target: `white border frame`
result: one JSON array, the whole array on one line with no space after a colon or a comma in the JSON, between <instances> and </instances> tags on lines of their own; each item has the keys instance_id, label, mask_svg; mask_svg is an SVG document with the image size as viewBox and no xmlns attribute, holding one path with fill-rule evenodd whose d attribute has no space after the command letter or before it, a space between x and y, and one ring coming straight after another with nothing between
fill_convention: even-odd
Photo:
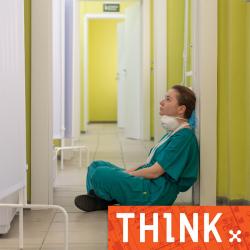
<instances>
[{"instance_id":1,"label":"white border frame","mask_svg":"<svg viewBox=\"0 0 250 250\"><path fill-rule=\"evenodd\" d=\"M200 143L200 182L195 186L193 199L196 204L205 205L216 205L217 152L217 21L217 0L206 1L204 0L193 0L193 74L194 90L197 95L197 102L198 126L197 130ZM166 70L167 66L166 56L167 56L166 46L167 42L167 13L167 1L163 0L158 0L154 2L154 49L155 53L154 58L154 67L155 79L154 83L155 99L154 107L155 115L155 139L158 140L162 132L159 126L159 103L166 90L167 78Z\"/></svg>"},{"instance_id":2,"label":"white border frame","mask_svg":"<svg viewBox=\"0 0 250 250\"><path fill-rule=\"evenodd\" d=\"M141 132L140 139L149 140L150 138L150 34L150 0L141 0L142 20L142 27L141 31L142 41L142 56L141 60L142 66L141 76L142 76L141 86L142 100L140 105L142 110L141 115L141 120L143 121L141 124ZM88 21L91 19L121 19L125 17L124 14L102 13L104 14L85 14L84 17L84 70L84 126L87 131L87 125L89 120L88 109Z\"/></svg>"}]
</instances>

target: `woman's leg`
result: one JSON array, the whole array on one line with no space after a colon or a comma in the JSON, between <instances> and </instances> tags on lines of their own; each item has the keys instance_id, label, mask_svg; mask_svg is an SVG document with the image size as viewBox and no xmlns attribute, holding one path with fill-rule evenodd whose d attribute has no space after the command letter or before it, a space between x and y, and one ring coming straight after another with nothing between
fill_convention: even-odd
<instances>
[{"instance_id":1,"label":"woman's leg","mask_svg":"<svg viewBox=\"0 0 250 250\"><path fill-rule=\"evenodd\" d=\"M76 197L75 202L76 206L80 209L84 211L93 211L107 209L109 205L112 205L114 200L121 205L149 205L149 195L148 180L140 177L135 177L129 174L123 169L116 166L108 162L98 161L92 163L88 169L87 180L87 190L89 193L92 189L96 195L96 196L89 194Z\"/></svg>"},{"instance_id":2,"label":"woman's leg","mask_svg":"<svg viewBox=\"0 0 250 250\"><path fill-rule=\"evenodd\" d=\"M100 166L95 169L95 171L92 176L90 185L94 190L98 197L108 201L115 200L122 205L148 205L149 199L148 180L140 177L135 177L129 174L122 169L115 167L116 168L110 167L104 167Z\"/></svg>"},{"instance_id":3,"label":"woman's leg","mask_svg":"<svg viewBox=\"0 0 250 250\"><path fill-rule=\"evenodd\" d=\"M89 166L88 168L86 182L86 188L88 193L92 190L94 189L91 181L93 176L98 168L102 167L116 169L122 169L109 162L103 161L93 161Z\"/></svg>"},{"instance_id":4,"label":"woman's leg","mask_svg":"<svg viewBox=\"0 0 250 250\"><path fill-rule=\"evenodd\" d=\"M96 188L93 184L93 179L99 169L103 169L110 170L110 169L115 170L124 171L124 169L122 169L108 162L102 161L93 161L88 168L87 176L86 181L86 186L88 194L86 195L80 195L75 198L75 205L80 209L87 212L99 210L107 209L109 205L117 204L117 201L113 200L106 200L99 197L96 193Z\"/></svg>"}]
</instances>

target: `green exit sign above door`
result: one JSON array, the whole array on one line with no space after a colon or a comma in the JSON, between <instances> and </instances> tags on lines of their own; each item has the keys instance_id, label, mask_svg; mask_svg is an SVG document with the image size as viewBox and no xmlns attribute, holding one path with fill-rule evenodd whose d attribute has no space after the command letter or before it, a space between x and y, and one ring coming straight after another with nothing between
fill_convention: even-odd
<instances>
[{"instance_id":1,"label":"green exit sign above door","mask_svg":"<svg viewBox=\"0 0 250 250\"><path fill-rule=\"evenodd\" d=\"M120 4L110 3L106 3L108 4L103 4L103 11L106 12L120 12Z\"/></svg>"}]
</instances>

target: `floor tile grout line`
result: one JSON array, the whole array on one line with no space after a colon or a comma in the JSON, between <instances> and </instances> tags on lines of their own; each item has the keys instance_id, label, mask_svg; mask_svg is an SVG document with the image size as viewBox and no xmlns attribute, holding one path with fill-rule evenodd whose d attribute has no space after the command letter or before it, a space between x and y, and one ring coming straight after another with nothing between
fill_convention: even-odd
<instances>
[{"instance_id":1,"label":"floor tile grout line","mask_svg":"<svg viewBox=\"0 0 250 250\"><path fill-rule=\"evenodd\" d=\"M100 133L98 130L97 135L97 142L94 155L93 157L93 161L94 161L98 150L100 139L100 134L98 133Z\"/></svg>"},{"instance_id":2,"label":"floor tile grout line","mask_svg":"<svg viewBox=\"0 0 250 250\"><path fill-rule=\"evenodd\" d=\"M41 245L41 249L40 247L39 250L42 250L43 247L46 239L48 235L50 229L54 221L56 214L56 212L55 212L52 219L51 220L50 224L48 228L48 230L45 235Z\"/></svg>"},{"instance_id":3,"label":"floor tile grout line","mask_svg":"<svg viewBox=\"0 0 250 250\"><path fill-rule=\"evenodd\" d=\"M124 157L124 153L122 144L121 139L119 134L117 134L118 140L120 145L121 155L122 160L124 168L125 170L126 168Z\"/></svg>"}]
</instances>

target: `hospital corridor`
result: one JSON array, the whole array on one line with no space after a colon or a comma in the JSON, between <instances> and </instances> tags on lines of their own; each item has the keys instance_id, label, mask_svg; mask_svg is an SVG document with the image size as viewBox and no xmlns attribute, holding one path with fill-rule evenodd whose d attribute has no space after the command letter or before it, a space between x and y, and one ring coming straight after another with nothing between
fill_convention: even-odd
<instances>
[{"instance_id":1,"label":"hospital corridor","mask_svg":"<svg viewBox=\"0 0 250 250\"><path fill-rule=\"evenodd\" d=\"M107 211L98 211L91 214L85 214L74 206L74 200L75 196L86 192L84 183L87 169L83 160L83 166L79 169L79 155L76 151L71 160L65 160L64 166L64 170L60 170L60 160L58 163L58 174L54 190L54 204L62 206L69 212L69 227L70 249L95 250L107 249ZM143 163L146 157L146 153L152 146L152 141L146 141L132 140L124 137L124 130L117 128L117 124L93 124L89 126L89 132L86 134L82 134L80 138L90 149L90 161L95 160L102 160L109 161L123 168L129 168ZM26 245L25 249L62 249L64 238L64 219L62 213L54 211L39 211L33 210L24 212L24 240ZM18 217L13 220L11 229L8 234L0 236L1 245L0 249L15 249L18 244Z\"/></svg>"},{"instance_id":2,"label":"hospital corridor","mask_svg":"<svg viewBox=\"0 0 250 250\"><path fill-rule=\"evenodd\" d=\"M115 250L126 249L116 242L111 242L110 234L112 230L120 237L122 231L116 232L110 221L110 210L131 207L141 209L165 206L169 209L210 206L250 206L250 200L250 28L250 0L22 0L0 0L0 250L28 249L33 250Z\"/></svg>"}]
</instances>

